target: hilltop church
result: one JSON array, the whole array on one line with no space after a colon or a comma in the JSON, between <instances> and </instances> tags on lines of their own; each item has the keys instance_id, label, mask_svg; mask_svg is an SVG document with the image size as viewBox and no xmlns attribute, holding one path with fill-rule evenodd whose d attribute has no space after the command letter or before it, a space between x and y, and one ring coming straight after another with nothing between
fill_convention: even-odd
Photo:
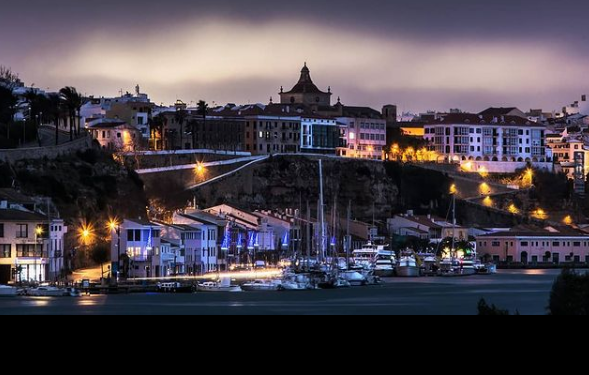
<instances>
[{"instance_id":1,"label":"hilltop church","mask_svg":"<svg viewBox=\"0 0 589 375\"><path fill-rule=\"evenodd\" d=\"M313 82L311 78L310 71L306 63L303 67L299 81L290 91L286 92L281 88L280 96L281 98L281 104L301 104L310 106L325 107L331 107L331 88L326 92L321 91Z\"/></svg>"}]
</instances>

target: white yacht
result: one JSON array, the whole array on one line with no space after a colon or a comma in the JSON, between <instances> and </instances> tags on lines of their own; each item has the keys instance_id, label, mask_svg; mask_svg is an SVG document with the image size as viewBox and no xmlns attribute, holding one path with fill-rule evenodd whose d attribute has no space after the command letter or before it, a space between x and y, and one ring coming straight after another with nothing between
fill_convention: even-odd
<instances>
[{"instance_id":1,"label":"white yacht","mask_svg":"<svg viewBox=\"0 0 589 375\"><path fill-rule=\"evenodd\" d=\"M13 287L8 286L0 285L0 297L13 297L18 295L18 289Z\"/></svg>"},{"instance_id":2,"label":"white yacht","mask_svg":"<svg viewBox=\"0 0 589 375\"><path fill-rule=\"evenodd\" d=\"M421 270L416 257L415 253L406 253L401 255L401 256L397 263L396 269L396 273L398 277L410 278L419 277L421 276Z\"/></svg>"},{"instance_id":3,"label":"white yacht","mask_svg":"<svg viewBox=\"0 0 589 375\"><path fill-rule=\"evenodd\" d=\"M374 265L374 274L379 277L390 277L394 276L395 269L396 263L396 258L393 251L389 251L383 250L379 250Z\"/></svg>"},{"instance_id":4,"label":"white yacht","mask_svg":"<svg viewBox=\"0 0 589 375\"><path fill-rule=\"evenodd\" d=\"M236 286L231 284L231 280L229 278L225 278L218 282L206 282L198 285L197 290L200 292L224 292L228 293L241 292L242 290L240 286Z\"/></svg>"},{"instance_id":5,"label":"white yacht","mask_svg":"<svg viewBox=\"0 0 589 375\"><path fill-rule=\"evenodd\" d=\"M390 253L392 256L392 252L388 252L385 245L376 245L370 242L361 249L352 251L352 253L354 264L357 266L361 266L367 268L372 268L374 265L380 254Z\"/></svg>"}]
</instances>

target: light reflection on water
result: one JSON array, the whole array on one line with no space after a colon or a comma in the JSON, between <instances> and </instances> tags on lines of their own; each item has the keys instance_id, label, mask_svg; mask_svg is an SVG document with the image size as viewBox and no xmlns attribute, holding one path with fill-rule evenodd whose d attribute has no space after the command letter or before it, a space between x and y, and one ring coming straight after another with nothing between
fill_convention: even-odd
<instances>
[{"instance_id":1,"label":"light reflection on water","mask_svg":"<svg viewBox=\"0 0 589 375\"><path fill-rule=\"evenodd\" d=\"M24 300L23 305L31 307L45 307L49 306L52 299L49 297L35 297L33 298L28 298Z\"/></svg>"}]
</instances>

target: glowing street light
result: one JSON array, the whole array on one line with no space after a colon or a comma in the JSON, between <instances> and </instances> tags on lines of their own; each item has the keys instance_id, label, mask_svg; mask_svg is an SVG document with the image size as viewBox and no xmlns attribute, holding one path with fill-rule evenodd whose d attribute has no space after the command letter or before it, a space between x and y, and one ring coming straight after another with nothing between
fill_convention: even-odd
<instances>
[{"instance_id":1,"label":"glowing street light","mask_svg":"<svg viewBox=\"0 0 589 375\"><path fill-rule=\"evenodd\" d=\"M516 215L520 213L520 211L515 204L511 204L508 208L508 211L512 214Z\"/></svg>"},{"instance_id":2,"label":"glowing street light","mask_svg":"<svg viewBox=\"0 0 589 375\"><path fill-rule=\"evenodd\" d=\"M547 213L543 210L543 209L539 208L537 210L533 212L532 216L537 219L542 220L546 220L548 217Z\"/></svg>"},{"instance_id":3,"label":"glowing street light","mask_svg":"<svg viewBox=\"0 0 589 375\"><path fill-rule=\"evenodd\" d=\"M83 244L87 246L92 240L94 236L94 230L92 225L90 224L85 223L81 225L81 226L78 230L78 235L79 239Z\"/></svg>"},{"instance_id":4,"label":"glowing street light","mask_svg":"<svg viewBox=\"0 0 589 375\"><path fill-rule=\"evenodd\" d=\"M489 195L491 194L491 190L490 186L486 183L482 183L479 187L479 191L481 195Z\"/></svg>"},{"instance_id":5,"label":"glowing street light","mask_svg":"<svg viewBox=\"0 0 589 375\"><path fill-rule=\"evenodd\" d=\"M494 203L491 197L487 196L483 201L484 206L489 207L493 207L493 203Z\"/></svg>"},{"instance_id":6,"label":"glowing street light","mask_svg":"<svg viewBox=\"0 0 589 375\"><path fill-rule=\"evenodd\" d=\"M458 191L456 184L452 184L450 188L450 194L455 195L459 192Z\"/></svg>"},{"instance_id":7,"label":"glowing street light","mask_svg":"<svg viewBox=\"0 0 589 375\"><path fill-rule=\"evenodd\" d=\"M569 226L573 225L574 222L572 217L570 215L566 216L563 220L563 223L568 226Z\"/></svg>"}]
</instances>

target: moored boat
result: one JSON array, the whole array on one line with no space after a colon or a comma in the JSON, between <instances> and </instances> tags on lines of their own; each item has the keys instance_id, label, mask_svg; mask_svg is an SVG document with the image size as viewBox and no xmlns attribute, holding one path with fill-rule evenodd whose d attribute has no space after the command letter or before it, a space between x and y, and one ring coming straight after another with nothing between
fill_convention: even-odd
<instances>
[{"instance_id":1,"label":"moored boat","mask_svg":"<svg viewBox=\"0 0 589 375\"><path fill-rule=\"evenodd\" d=\"M13 287L8 286L0 285L0 297L14 297L18 295L18 289Z\"/></svg>"},{"instance_id":2,"label":"moored boat","mask_svg":"<svg viewBox=\"0 0 589 375\"><path fill-rule=\"evenodd\" d=\"M232 285L230 279L226 278L218 282L206 282L198 285L197 291L202 292L219 292L230 293L241 292L242 290L240 286Z\"/></svg>"},{"instance_id":3,"label":"moored boat","mask_svg":"<svg viewBox=\"0 0 589 375\"><path fill-rule=\"evenodd\" d=\"M406 254L401 256L397 263L396 269L396 273L397 277L410 278L421 277L421 269L417 261L415 254Z\"/></svg>"},{"instance_id":4,"label":"moored boat","mask_svg":"<svg viewBox=\"0 0 589 375\"><path fill-rule=\"evenodd\" d=\"M252 282L244 284L241 287L242 290L248 292L265 292L278 291L282 289L282 281L264 280L257 280Z\"/></svg>"}]
</instances>

